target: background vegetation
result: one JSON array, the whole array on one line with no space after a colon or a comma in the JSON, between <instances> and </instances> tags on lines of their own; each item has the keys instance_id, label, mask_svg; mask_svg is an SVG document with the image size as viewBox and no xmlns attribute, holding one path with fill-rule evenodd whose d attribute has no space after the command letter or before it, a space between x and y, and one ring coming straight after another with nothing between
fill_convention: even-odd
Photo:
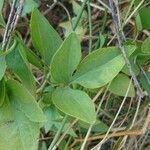
<instances>
[{"instance_id":1,"label":"background vegetation","mask_svg":"<svg viewBox=\"0 0 150 150\"><path fill-rule=\"evenodd\" d=\"M96 150L100 149L107 150L111 149L114 150L124 149L129 150L150 150L150 47L150 0L61 0L0 0L0 38L1 42L0 59L0 149L5 150L53 150L57 149L64 150L75 149L87 150L89 149Z\"/></svg>"}]
</instances>

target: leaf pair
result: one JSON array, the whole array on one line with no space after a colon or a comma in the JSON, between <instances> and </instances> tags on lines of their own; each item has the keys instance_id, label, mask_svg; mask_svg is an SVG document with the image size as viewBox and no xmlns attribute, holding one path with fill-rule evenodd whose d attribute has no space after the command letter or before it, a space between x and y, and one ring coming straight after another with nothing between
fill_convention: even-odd
<instances>
[{"instance_id":1,"label":"leaf pair","mask_svg":"<svg viewBox=\"0 0 150 150\"><path fill-rule=\"evenodd\" d=\"M105 85L111 81L121 70L125 64L124 60L122 56L118 47L112 47L100 49L96 50L81 61L81 49L80 42L76 34L72 33L65 39L63 43L59 36L49 24L47 20L40 14L38 10L35 9L32 14L31 23L31 29L32 41L34 46L38 51L41 55L44 61L48 65L50 65L50 69L52 82L59 84L67 85L74 84L79 84L87 88L92 88L92 89L101 87ZM88 95L84 92L78 90L74 90L68 87L61 87L63 88L58 88L53 92L52 96L52 100L56 107L64 113L77 118L91 124L95 123L96 116L93 102ZM132 54L136 47L131 45L125 47L129 56Z\"/></svg>"},{"instance_id":2,"label":"leaf pair","mask_svg":"<svg viewBox=\"0 0 150 150\"><path fill-rule=\"evenodd\" d=\"M59 84L63 83L64 85L77 83L87 88L96 88L101 87L105 85L109 82L120 72L122 68L125 64L124 60L120 52L119 48L115 47L106 48L97 50L90 54L80 62L81 54L80 42L79 42L78 38L75 33L71 33L63 43L54 56L51 63L51 75L54 82ZM67 114L80 119L88 123L93 124L96 118L96 116L93 103L89 96L84 92L77 90L73 90L69 88L58 88L53 94L52 98L53 102L58 109ZM130 56L133 53L136 47L131 45L130 46L126 46L127 52ZM75 69L77 71L74 73Z\"/></svg>"},{"instance_id":3,"label":"leaf pair","mask_svg":"<svg viewBox=\"0 0 150 150\"><path fill-rule=\"evenodd\" d=\"M123 58L118 47L111 47L100 49L92 53L82 60L80 64L79 64L81 57L81 49L80 42L75 33L71 33L66 39L63 43L57 32L50 26L48 22L40 13L36 8L32 13L31 24L31 29L32 41L34 46L42 56L46 64L51 65L51 75L53 80L57 83L62 83L66 84L71 83L77 83L87 88L97 88L102 86L106 84L112 80L121 70L125 63ZM129 56L132 54L135 49L135 46L130 45L125 47ZM72 76L77 67L77 70L73 77Z\"/></svg>"},{"instance_id":4,"label":"leaf pair","mask_svg":"<svg viewBox=\"0 0 150 150\"><path fill-rule=\"evenodd\" d=\"M69 84L77 83L87 88L98 88L103 86L110 82L121 70L125 64L124 60L122 56L118 47L111 47L99 49L93 52L86 57L80 62L81 56L81 51L80 42L77 37L75 33L71 33L68 37L63 43L54 56L52 60L51 67L51 72L52 78L56 83L60 83ZM136 48L135 46L131 45L125 47L129 56L133 53ZM76 70L74 74L72 73Z\"/></svg>"}]
</instances>

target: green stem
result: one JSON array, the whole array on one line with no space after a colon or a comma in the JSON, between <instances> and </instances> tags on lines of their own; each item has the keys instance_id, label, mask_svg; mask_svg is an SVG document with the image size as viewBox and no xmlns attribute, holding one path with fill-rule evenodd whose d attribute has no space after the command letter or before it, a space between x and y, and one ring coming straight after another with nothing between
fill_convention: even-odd
<instances>
[{"instance_id":1,"label":"green stem","mask_svg":"<svg viewBox=\"0 0 150 150\"><path fill-rule=\"evenodd\" d=\"M63 129L68 117L68 115L66 115L63 120L62 123L61 127L60 127L55 136L49 148L47 149L49 150L53 150L53 148L59 137L61 133L62 129Z\"/></svg>"},{"instance_id":2,"label":"green stem","mask_svg":"<svg viewBox=\"0 0 150 150\"><path fill-rule=\"evenodd\" d=\"M103 16L103 21L101 22L103 22L102 26L99 31L99 36L98 41L97 41L95 46L94 47L95 50L99 48L100 48L101 42L101 36L104 32L107 20L107 9L105 9L104 18Z\"/></svg>"},{"instance_id":3,"label":"green stem","mask_svg":"<svg viewBox=\"0 0 150 150\"><path fill-rule=\"evenodd\" d=\"M102 33L104 32L107 20L107 15L108 17L107 10L106 8L105 10L103 19L103 23L101 29L100 34L104 34Z\"/></svg>"},{"instance_id":4,"label":"green stem","mask_svg":"<svg viewBox=\"0 0 150 150\"><path fill-rule=\"evenodd\" d=\"M87 4L88 12L89 26L89 54L92 50L92 19L91 10L90 3L88 0Z\"/></svg>"},{"instance_id":5,"label":"green stem","mask_svg":"<svg viewBox=\"0 0 150 150\"><path fill-rule=\"evenodd\" d=\"M82 15L87 2L87 1L91 1L89 0L84 0L83 4L82 5L81 10L78 16L77 15L77 19L74 25L73 26L73 31L75 31L77 27Z\"/></svg>"},{"instance_id":6,"label":"green stem","mask_svg":"<svg viewBox=\"0 0 150 150\"><path fill-rule=\"evenodd\" d=\"M64 150L67 150L70 142L72 138L73 137L69 137L69 138L64 148Z\"/></svg>"}]
</instances>

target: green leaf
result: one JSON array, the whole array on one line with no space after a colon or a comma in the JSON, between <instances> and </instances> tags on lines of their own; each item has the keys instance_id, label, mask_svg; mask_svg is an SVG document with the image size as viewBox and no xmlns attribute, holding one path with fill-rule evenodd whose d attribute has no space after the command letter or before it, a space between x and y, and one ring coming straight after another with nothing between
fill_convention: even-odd
<instances>
[{"instance_id":1,"label":"green leaf","mask_svg":"<svg viewBox=\"0 0 150 150\"><path fill-rule=\"evenodd\" d=\"M9 95L10 100L16 102L18 106L21 111L32 121L37 122L44 122L45 120L45 118L41 108L39 106L34 97L30 94L28 90L19 83L17 81L13 80L8 80L7 83L8 97Z\"/></svg>"},{"instance_id":2,"label":"green leaf","mask_svg":"<svg viewBox=\"0 0 150 150\"><path fill-rule=\"evenodd\" d=\"M31 30L32 42L34 46L42 56L44 61L47 65L50 65L51 60L56 51L59 47L61 45L62 41L60 37L56 31L53 28L42 14L36 9L34 9L33 13L32 11L31 22Z\"/></svg>"},{"instance_id":3,"label":"green leaf","mask_svg":"<svg viewBox=\"0 0 150 150\"><path fill-rule=\"evenodd\" d=\"M142 7L144 8L140 9L136 17L136 22L138 30L141 30L139 31L146 29L150 29L150 24L149 17L150 11L150 7Z\"/></svg>"},{"instance_id":4,"label":"green leaf","mask_svg":"<svg viewBox=\"0 0 150 150\"><path fill-rule=\"evenodd\" d=\"M11 52L11 53L6 56L6 61L9 69L13 71L22 82L25 87L34 95L35 95L36 87L34 77L30 68L28 61L26 57L25 49L21 43L18 43L18 44L15 49L15 50Z\"/></svg>"},{"instance_id":5,"label":"green leaf","mask_svg":"<svg viewBox=\"0 0 150 150\"><path fill-rule=\"evenodd\" d=\"M145 76L143 73L140 77L140 81L143 87L147 92L150 97L150 72L145 72Z\"/></svg>"},{"instance_id":6,"label":"green leaf","mask_svg":"<svg viewBox=\"0 0 150 150\"><path fill-rule=\"evenodd\" d=\"M4 56L0 56L0 81L2 79L5 73L6 69L7 65L6 67L6 61Z\"/></svg>"},{"instance_id":7,"label":"green leaf","mask_svg":"<svg viewBox=\"0 0 150 150\"><path fill-rule=\"evenodd\" d=\"M96 88L101 87L105 85L111 81L121 70L125 64L124 60L120 51L119 48L115 47L108 47L110 48L105 48L99 49L93 52L83 59L79 65L77 69L77 71L73 77L72 82L73 83L77 83L87 88ZM131 55L134 51L136 48L135 46L130 45L125 47L126 51L127 50L128 55Z\"/></svg>"},{"instance_id":8,"label":"green leaf","mask_svg":"<svg viewBox=\"0 0 150 150\"><path fill-rule=\"evenodd\" d=\"M94 123L96 119L96 115L95 111L94 104L90 98L86 93L79 90L73 90L68 87L64 88L60 88L56 89L52 95L52 100L55 106L60 110L66 114L70 115L71 116L79 119L90 124L92 124Z\"/></svg>"},{"instance_id":9,"label":"green leaf","mask_svg":"<svg viewBox=\"0 0 150 150\"><path fill-rule=\"evenodd\" d=\"M143 53L150 54L150 37L146 38L148 39L145 39L141 47L141 50Z\"/></svg>"},{"instance_id":10,"label":"green leaf","mask_svg":"<svg viewBox=\"0 0 150 150\"><path fill-rule=\"evenodd\" d=\"M40 69L44 68L43 67L43 64L41 60L35 53L36 52L34 52L30 49L27 47L26 46L22 40L18 38L16 39L15 39L14 43L11 47L9 51L10 51L9 54L16 46L17 41L19 41L19 42L22 46L22 47L24 50L26 54L26 56L29 62L33 65Z\"/></svg>"},{"instance_id":11,"label":"green leaf","mask_svg":"<svg viewBox=\"0 0 150 150\"><path fill-rule=\"evenodd\" d=\"M71 33L68 37L63 43L54 56L52 60L51 67L51 74L53 79L58 83L67 83L69 82L73 72L76 68L80 61L81 57L81 53L80 40L79 42L78 38L75 33Z\"/></svg>"},{"instance_id":12,"label":"green leaf","mask_svg":"<svg viewBox=\"0 0 150 150\"><path fill-rule=\"evenodd\" d=\"M5 82L3 78L0 82L0 107L1 107L4 101L5 97Z\"/></svg>"},{"instance_id":13,"label":"green leaf","mask_svg":"<svg viewBox=\"0 0 150 150\"><path fill-rule=\"evenodd\" d=\"M20 109L19 105L13 101L9 102L8 97L6 97L5 101L0 109L0 147L4 150L27 150L25 149L33 150L37 149L37 139L39 135L39 127L40 129L39 123L31 122L24 114Z\"/></svg>"},{"instance_id":14,"label":"green leaf","mask_svg":"<svg viewBox=\"0 0 150 150\"><path fill-rule=\"evenodd\" d=\"M130 82L130 78L124 74L120 74L122 73L119 74L114 78L109 87L109 91L117 95L121 96L125 96L129 86ZM134 97L135 95L135 91L133 83L132 82L127 96L130 97Z\"/></svg>"}]
</instances>

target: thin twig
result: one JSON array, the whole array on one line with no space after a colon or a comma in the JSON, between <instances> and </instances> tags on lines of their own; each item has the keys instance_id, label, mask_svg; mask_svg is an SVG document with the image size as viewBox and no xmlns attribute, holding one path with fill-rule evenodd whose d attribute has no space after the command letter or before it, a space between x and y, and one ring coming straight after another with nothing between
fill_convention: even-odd
<instances>
[{"instance_id":1,"label":"thin twig","mask_svg":"<svg viewBox=\"0 0 150 150\"><path fill-rule=\"evenodd\" d=\"M20 16L23 9L24 4L25 0L20 0L19 4L17 8L17 10L15 14L15 18L13 28L14 31L15 29L17 24Z\"/></svg>"},{"instance_id":2,"label":"thin twig","mask_svg":"<svg viewBox=\"0 0 150 150\"><path fill-rule=\"evenodd\" d=\"M14 31L16 27L20 16L23 9L24 3L25 0L20 0L19 4L16 11L11 24L10 27L10 29L8 35L8 39L7 43L6 50L10 47L9 46L11 39L11 35L13 31Z\"/></svg>"},{"instance_id":3,"label":"thin twig","mask_svg":"<svg viewBox=\"0 0 150 150\"><path fill-rule=\"evenodd\" d=\"M2 45L2 50L4 51L8 49L11 39L11 35L12 33L15 29L18 22L18 20L20 16L23 9L24 4L24 0L20 0L19 4L18 5L17 9L14 15L13 14L15 9L16 1L17 0L14 0L12 5L8 21L6 27L6 31L5 31L3 40Z\"/></svg>"},{"instance_id":4,"label":"thin twig","mask_svg":"<svg viewBox=\"0 0 150 150\"><path fill-rule=\"evenodd\" d=\"M107 138L116 137L125 136L126 135L131 136L135 136L142 135L143 134L142 130L132 130L130 131L122 131L111 134L108 135ZM91 137L88 138L87 141L93 141L103 139L105 137L105 133L104 135L98 135ZM77 139L70 145L70 149L71 148L79 142L83 142L84 139Z\"/></svg>"},{"instance_id":5,"label":"thin twig","mask_svg":"<svg viewBox=\"0 0 150 150\"><path fill-rule=\"evenodd\" d=\"M73 29L73 25L70 13L69 12L65 6L62 4L64 3L58 2L58 6L59 4L65 11L68 17L69 21L71 25L72 30Z\"/></svg>"},{"instance_id":6,"label":"thin twig","mask_svg":"<svg viewBox=\"0 0 150 150\"><path fill-rule=\"evenodd\" d=\"M44 14L42 15L47 15L57 4L59 2L56 1L55 0L51 6L47 5L48 9L42 13Z\"/></svg>"},{"instance_id":7,"label":"thin twig","mask_svg":"<svg viewBox=\"0 0 150 150\"><path fill-rule=\"evenodd\" d=\"M144 96L144 94L137 79L135 74L132 69L132 67L127 54L126 50L124 46L124 40L121 33L121 26L119 25L119 21L120 22L118 17L117 16L116 11L116 7L119 7L115 5L113 1L114 0L109 0L109 2L110 6L113 19L116 32L118 41L119 42L119 46L122 53L122 55L125 61L131 75L134 81L134 84L137 90L137 94L141 97L143 98Z\"/></svg>"},{"instance_id":8,"label":"thin twig","mask_svg":"<svg viewBox=\"0 0 150 150\"><path fill-rule=\"evenodd\" d=\"M10 13L8 19L8 20L5 31L2 43L2 49L4 52L5 49L8 38L7 38L9 30L10 27L13 14L15 8L16 0L13 0L13 2Z\"/></svg>"}]
</instances>

